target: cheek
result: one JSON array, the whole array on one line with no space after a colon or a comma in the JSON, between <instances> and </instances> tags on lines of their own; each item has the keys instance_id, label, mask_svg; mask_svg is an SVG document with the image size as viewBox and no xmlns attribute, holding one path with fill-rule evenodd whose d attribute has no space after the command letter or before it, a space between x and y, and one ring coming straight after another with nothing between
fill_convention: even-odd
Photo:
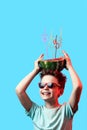
<instances>
[{"instance_id":1,"label":"cheek","mask_svg":"<svg viewBox=\"0 0 87 130\"><path fill-rule=\"evenodd\" d=\"M57 89L54 91L54 95L57 97L59 97L60 93L60 91L61 90Z\"/></svg>"},{"instance_id":2,"label":"cheek","mask_svg":"<svg viewBox=\"0 0 87 130\"><path fill-rule=\"evenodd\" d=\"M54 89L52 92L54 96L58 95L58 89Z\"/></svg>"}]
</instances>

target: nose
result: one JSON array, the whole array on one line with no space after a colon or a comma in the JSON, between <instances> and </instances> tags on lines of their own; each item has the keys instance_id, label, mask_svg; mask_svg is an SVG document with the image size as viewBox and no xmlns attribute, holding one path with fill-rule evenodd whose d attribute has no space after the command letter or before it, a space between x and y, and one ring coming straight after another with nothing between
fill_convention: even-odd
<instances>
[{"instance_id":1,"label":"nose","mask_svg":"<svg viewBox=\"0 0 87 130\"><path fill-rule=\"evenodd\" d=\"M44 88L45 89L49 89L48 85L46 84Z\"/></svg>"}]
</instances>

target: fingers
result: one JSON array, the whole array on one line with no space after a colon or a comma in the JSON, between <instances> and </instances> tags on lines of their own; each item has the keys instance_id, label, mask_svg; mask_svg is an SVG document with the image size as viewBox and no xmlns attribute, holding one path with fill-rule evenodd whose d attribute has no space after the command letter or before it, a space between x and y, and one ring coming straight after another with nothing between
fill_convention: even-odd
<instances>
[{"instance_id":1,"label":"fingers","mask_svg":"<svg viewBox=\"0 0 87 130\"><path fill-rule=\"evenodd\" d=\"M38 65L38 62L42 60L44 56L44 54L41 54L37 60L35 61L35 65L37 63Z\"/></svg>"},{"instance_id":2,"label":"fingers","mask_svg":"<svg viewBox=\"0 0 87 130\"><path fill-rule=\"evenodd\" d=\"M70 57L69 57L67 53L63 50L62 52L63 52L66 62L66 67L68 70L70 66L72 66Z\"/></svg>"},{"instance_id":3,"label":"fingers","mask_svg":"<svg viewBox=\"0 0 87 130\"><path fill-rule=\"evenodd\" d=\"M64 56L67 61L70 61L70 58L68 54L63 50L62 53L63 51Z\"/></svg>"},{"instance_id":4,"label":"fingers","mask_svg":"<svg viewBox=\"0 0 87 130\"><path fill-rule=\"evenodd\" d=\"M43 58L44 55L42 53L37 60L36 60L34 64L35 64L35 69L38 70L39 73L40 69L39 63Z\"/></svg>"},{"instance_id":5,"label":"fingers","mask_svg":"<svg viewBox=\"0 0 87 130\"><path fill-rule=\"evenodd\" d=\"M37 60L38 61L42 60L44 56L44 54L41 54Z\"/></svg>"},{"instance_id":6,"label":"fingers","mask_svg":"<svg viewBox=\"0 0 87 130\"><path fill-rule=\"evenodd\" d=\"M62 52L66 58L69 57L67 53L63 50Z\"/></svg>"},{"instance_id":7,"label":"fingers","mask_svg":"<svg viewBox=\"0 0 87 130\"><path fill-rule=\"evenodd\" d=\"M38 57L41 58L45 57L44 56L44 54L42 54Z\"/></svg>"}]
</instances>

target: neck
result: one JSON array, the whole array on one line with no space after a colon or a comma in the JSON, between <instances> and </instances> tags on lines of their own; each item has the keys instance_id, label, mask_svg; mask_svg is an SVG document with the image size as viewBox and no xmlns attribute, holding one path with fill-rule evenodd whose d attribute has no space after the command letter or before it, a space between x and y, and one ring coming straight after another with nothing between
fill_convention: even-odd
<instances>
[{"instance_id":1,"label":"neck","mask_svg":"<svg viewBox=\"0 0 87 130\"><path fill-rule=\"evenodd\" d=\"M45 104L46 108L54 108L60 106L60 105L57 100L55 103L54 101L49 102L51 101L45 101Z\"/></svg>"}]
</instances>

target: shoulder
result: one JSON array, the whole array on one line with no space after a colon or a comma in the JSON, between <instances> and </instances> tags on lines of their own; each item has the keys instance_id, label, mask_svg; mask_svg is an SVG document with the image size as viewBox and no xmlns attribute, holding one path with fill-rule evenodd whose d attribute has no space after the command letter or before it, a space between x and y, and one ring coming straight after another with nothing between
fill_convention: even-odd
<instances>
[{"instance_id":1,"label":"shoulder","mask_svg":"<svg viewBox=\"0 0 87 130\"><path fill-rule=\"evenodd\" d=\"M39 106L39 105L33 102L32 101L32 105L29 111L26 111L25 109L25 111L27 115L28 116L32 117L39 114L39 112L40 114L43 108L43 106Z\"/></svg>"},{"instance_id":2,"label":"shoulder","mask_svg":"<svg viewBox=\"0 0 87 130\"><path fill-rule=\"evenodd\" d=\"M60 108L60 109L65 116L70 118L74 116L74 114L70 105L67 101L66 103L62 104Z\"/></svg>"}]
</instances>

